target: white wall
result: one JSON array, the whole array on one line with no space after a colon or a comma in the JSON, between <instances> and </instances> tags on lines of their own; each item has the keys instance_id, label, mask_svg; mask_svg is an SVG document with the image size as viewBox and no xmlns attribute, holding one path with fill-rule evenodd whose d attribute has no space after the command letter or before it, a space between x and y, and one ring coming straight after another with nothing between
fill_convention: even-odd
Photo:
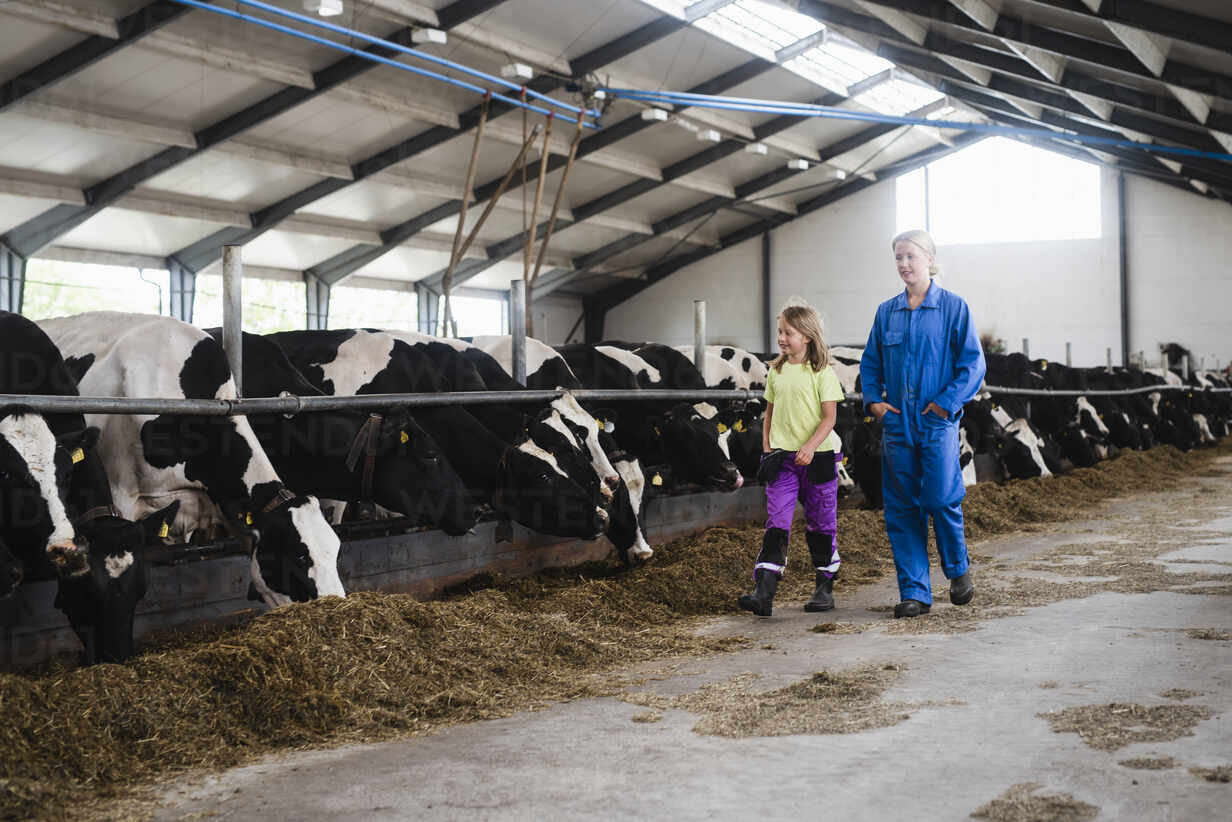
<instances>
[{"instance_id":1,"label":"white wall","mask_svg":"<svg viewBox=\"0 0 1232 822\"><path fill-rule=\"evenodd\" d=\"M1208 368L1216 355L1225 366L1232 355L1232 205L1196 196L1148 179L1127 176L1127 233L1131 351L1146 350L1148 359L1157 356L1158 344L1177 341L1189 348L1196 357L1207 356Z\"/></svg>"},{"instance_id":2,"label":"white wall","mask_svg":"<svg viewBox=\"0 0 1232 822\"><path fill-rule=\"evenodd\" d=\"M534 300L532 308L535 334L535 338L550 345L559 345L568 342L565 337L578 321L582 313L582 303L580 298L551 294ZM583 324L577 324L577 329L572 338L575 343L584 340L585 329Z\"/></svg>"},{"instance_id":3,"label":"white wall","mask_svg":"<svg viewBox=\"0 0 1232 822\"><path fill-rule=\"evenodd\" d=\"M1107 348L1112 348L1114 362L1120 362L1119 246L1115 172L1101 172L1102 234L1101 239L943 246L938 251L942 285L968 300L979 328L1005 340L1009 350L1018 350L1027 336L1032 356L1064 361L1065 343L1071 341L1075 366L1104 364ZM1177 340L1201 354L1232 358L1232 322L1227 317L1232 301L1232 278L1219 265L1232 257L1232 207L1149 181L1127 177L1127 208L1132 350L1157 351L1156 343ZM820 309L831 343L863 343L877 305L901 289L889 244L895 232L895 182L889 179L772 232L771 308L776 312L789 295L802 295ZM609 338L656 340L676 344L692 341L692 300L707 300L708 338L762 350L760 241L760 237L687 267L610 311L604 333Z\"/></svg>"}]
</instances>

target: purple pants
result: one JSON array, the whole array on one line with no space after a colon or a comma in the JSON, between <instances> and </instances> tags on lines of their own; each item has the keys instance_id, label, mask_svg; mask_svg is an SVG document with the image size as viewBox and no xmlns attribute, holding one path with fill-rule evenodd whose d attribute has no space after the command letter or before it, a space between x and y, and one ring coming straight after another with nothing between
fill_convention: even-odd
<instances>
[{"instance_id":1,"label":"purple pants","mask_svg":"<svg viewBox=\"0 0 1232 822\"><path fill-rule=\"evenodd\" d=\"M837 478L821 483L813 483L807 478L808 466L797 466L792 458L784 460L778 475L765 486L767 502L767 530L773 529L782 530L781 551L766 545L759 556L756 567L770 570L781 575L786 561L786 535L790 533L796 502L803 503L806 522L806 536L816 569L832 577L838 571L841 560L837 547ZM826 451L817 453L814 459L825 458L834 453L836 463L842 461L841 453ZM818 536L829 535L828 546L820 545Z\"/></svg>"}]
</instances>

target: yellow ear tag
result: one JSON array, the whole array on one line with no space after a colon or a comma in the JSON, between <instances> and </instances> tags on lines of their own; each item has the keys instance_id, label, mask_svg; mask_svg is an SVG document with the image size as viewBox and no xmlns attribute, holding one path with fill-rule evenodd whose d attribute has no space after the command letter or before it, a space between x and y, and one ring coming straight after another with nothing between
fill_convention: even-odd
<instances>
[{"instance_id":1,"label":"yellow ear tag","mask_svg":"<svg viewBox=\"0 0 1232 822\"><path fill-rule=\"evenodd\" d=\"M1047 370L1048 366L1048 361L1046 360L1042 360L1041 363L1041 370Z\"/></svg>"},{"instance_id":2,"label":"yellow ear tag","mask_svg":"<svg viewBox=\"0 0 1232 822\"><path fill-rule=\"evenodd\" d=\"M76 464L84 460L84 451L80 448L75 448L71 455L72 464Z\"/></svg>"},{"instance_id":3,"label":"yellow ear tag","mask_svg":"<svg viewBox=\"0 0 1232 822\"><path fill-rule=\"evenodd\" d=\"M652 485L657 486L663 486L663 480L661 475L655 474L652 478Z\"/></svg>"},{"instance_id":4,"label":"yellow ear tag","mask_svg":"<svg viewBox=\"0 0 1232 822\"><path fill-rule=\"evenodd\" d=\"M874 420L872 416L866 416L863 421L865 423L870 423Z\"/></svg>"},{"instance_id":5,"label":"yellow ear tag","mask_svg":"<svg viewBox=\"0 0 1232 822\"><path fill-rule=\"evenodd\" d=\"M602 431L604 428L604 422L600 420L596 419L596 429Z\"/></svg>"},{"instance_id":6,"label":"yellow ear tag","mask_svg":"<svg viewBox=\"0 0 1232 822\"><path fill-rule=\"evenodd\" d=\"M656 436L661 436L661 431L656 425L653 429Z\"/></svg>"},{"instance_id":7,"label":"yellow ear tag","mask_svg":"<svg viewBox=\"0 0 1232 822\"><path fill-rule=\"evenodd\" d=\"M409 441L409 435L404 431L400 431L400 442L403 444L407 444Z\"/></svg>"},{"instance_id":8,"label":"yellow ear tag","mask_svg":"<svg viewBox=\"0 0 1232 822\"><path fill-rule=\"evenodd\" d=\"M722 423L718 423L717 426L718 431L720 434L725 433L728 429L726 425Z\"/></svg>"},{"instance_id":9,"label":"yellow ear tag","mask_svg":"<svg viewBox=\"0 0 1232 822\"><path fill-rule=\"evenodd\" d=\"M165 521L161 526L157 534L158 538L167 538L169 534L169 526Z\"/></svg>"},{"instance_id":10,"label":"yellow ear tag","mask_svg":"<svg viewBox=\"0 0 1232 822\"><path fill-rule=\"evenodd\" d=\"M737 420L734 426L733 425L733 430L739 433L743 433L746 429L746 427L743 420Z\"/></svg>"},{"instance_id":11,"label":"yellow ear tag","mask_svg":"<svg viewBox=\"0 0 1232 822\"><path fill-rule=\"evenodd\" d=\"M253 526L253 518L251 513L245 513L245 524L249 526Z\"/></svg>"}]
</instances>

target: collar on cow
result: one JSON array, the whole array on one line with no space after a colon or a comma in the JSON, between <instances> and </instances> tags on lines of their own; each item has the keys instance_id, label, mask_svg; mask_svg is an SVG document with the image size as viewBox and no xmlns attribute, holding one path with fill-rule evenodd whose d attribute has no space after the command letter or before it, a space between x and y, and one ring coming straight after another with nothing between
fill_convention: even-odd
<instances>
[{"instance_id":1,"label":"collar on cow","mask_svg":"<svg viewBox=\"0 0 1232 822\"><path fill-rule=\"evenodd\" d=\"M262 509L262 514L269 514L285 503L294 500L296 495L285 487L280 487L274 496Z\"/></svg>"},{"instance_id":2,"label":"collar on cow","mask_svg":"<svg viewBox=\"0 0 1232 822\"><path fill-rule=\"evenodd\" d=\"M361 502L367 503L372 501L372 488L376 456L383 417L376 413L371 413L358 432L351 446L346 462L347 469L354 472L361 453L364 457L361 485Z\"/></svg>"},{"instance_id":3,"label":"collar on cow","mask_svg":"<svg viewBox=\"0 0 1232 822\"><path fill-rule=\"evenodd\" d=\"M114 517L118 518L119 514L113 505L109 504L90 508L72 520L72 524L76 527L97 519L104 517Z\"/></svg>"},{"instance_id":4,"label":"collar on cow","mask_svg":"<svg viewBox=\"0 0 1232 822\"><path fill-rule=\"evenodd\" d=\"M919 307L922 308L938 308L940 304L941 294L944 289L934 280L931 282L923 300ZM894 298L894 303L893 308L896 310L910 310L908 303L908 296L905 289Z\"/></svg>"}]
</instances>

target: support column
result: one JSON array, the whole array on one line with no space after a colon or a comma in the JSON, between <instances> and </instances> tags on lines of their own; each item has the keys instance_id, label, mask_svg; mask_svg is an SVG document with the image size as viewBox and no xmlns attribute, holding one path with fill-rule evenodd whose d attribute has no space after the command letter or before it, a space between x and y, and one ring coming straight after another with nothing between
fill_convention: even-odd
<instances>
[{"instance_id":1,"label":"support column","mask_svg":"<svg viewBox=\"0 0 1232 822\"><path fill-rule=\"evenodd\" d=\"M415 283L415 289L417 297L417 321L419 334L436 335L437 331L437 319L440 296L425 284Z\"/></svg>"},{"instance_id":2,"label":"support column","mask_svg":"<svg viewBox=\"0 0 1232 822\"><path fill-rule=\"evenodd\" d=\"M169 273L170 293L169 316L188 323L192 323L195 299L195 289L196 273L185 266L174 258L167 258L166 265Z\"/></svg>"},{"instance_id":3,"label":"support column","mask_svg":"<svg viewBox=\"0 0 1232 822\"><path fill-rule=\"evenodd\" d=\"M1125 367L1129 367L1130 337L1130 312L1128 274L1126 195L1125 173L1121 170L1117 177L1118 230L1119 252L1119 278L1121 333L1121 345L1122 363Z\"/></svg>"},{"instance_id":4,"label":"support column","mask_svg":"<svg viewBox=\"0 0 1232 822\"><path fill-rule=\"evenodd\" d=\"M773 351L775 347L776 328L772 315L771 299L772 277L772 232L766 231L762 235L762 324L764 351Z\"/></svg>"},{"instance_id":5,"label":"support column","mask_svg":"<svg viewBox=\"0 0 1232 822\"><path fill-rule=\"evenodd\" d=\"M0 310L21 313L23 303L25 276L28 260L0 243Z\"/></svg>"},{"instance_id":6,"label":"support column","mask_svg":"<svg viewBox=\"0 0 1232 822\"><path fill-rule=\"evenodd\" d=\"M328 326L329 302L331 286L309 272L304 272L303 277L306 288L306 329L311 330L325 330Z\"/></svg>"}]
</instances>

